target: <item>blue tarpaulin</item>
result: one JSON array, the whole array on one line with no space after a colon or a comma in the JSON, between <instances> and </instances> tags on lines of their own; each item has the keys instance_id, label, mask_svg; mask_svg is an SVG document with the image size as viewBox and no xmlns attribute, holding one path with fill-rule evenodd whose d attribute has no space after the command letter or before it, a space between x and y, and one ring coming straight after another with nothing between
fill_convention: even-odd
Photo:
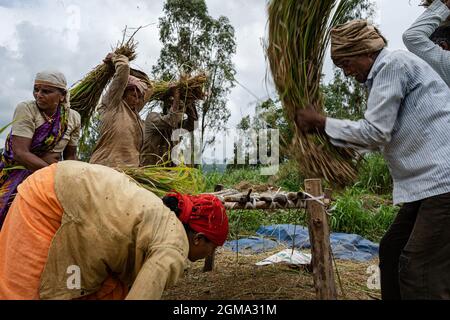
<instances>
[{"instance_id":1,"label":"blue tarpaulin","mask_svg":"<svg viewBox=\"0 0 450 320\"><path fill-rule=\"evenodd\" d=\"M308 249L311 247L309 239L309 232L306 227L285 224L283 225L277 225L260 227L256 233L261 237L254 237L226 242L224 247L234 251L257 253L261 253L273 250L281 244L290 248L293 246L298 249ZM378 251L379 245L368 240L358 235L353 234L333 233L330 236L331 246L335 259L362 261L368 261L378 257Z\"/></svg>"},{"instance_id":2,"label":"blue tarpaulin","mask_svg":"<svg viewBox=\"0 0 450 320\"><path fill-rule=\"evenodd\" d=\"M239 251L245 253L255 253L257 254L267 252L279 247L279 243L275 241L269 239L254 237L249 238L241 239L238 240L228 241L224 244L224 247L231 250L235 252Z\"/></svg>"}]
</instances>

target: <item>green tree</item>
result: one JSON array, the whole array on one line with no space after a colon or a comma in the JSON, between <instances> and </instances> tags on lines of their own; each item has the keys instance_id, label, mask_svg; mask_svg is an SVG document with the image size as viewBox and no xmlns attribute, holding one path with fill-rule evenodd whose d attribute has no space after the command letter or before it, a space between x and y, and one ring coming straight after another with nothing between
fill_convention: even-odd
<instances>
[{"instance_id":1,"label":"green tree","mask_svg":"<svg viewBox=\"0 0 450 320\"><path fill-rule=\"evenodd\" d=\"M269 130L273 129L279 131L280 161L283 162L288 159L288 149L293 137L293 132L287 121L280 101L275 101L269 98L268 100L258 103L255 108L256 112L253 118L248 115L242 118L236 127L239 130L241 130L244 136L250 139L252 130L256 133L258 133L262 130ZM259 158L259 138L258 136L257 146L252 146L251 140L246 140L244 146L247 151L255 151L251 148L255 148ZM235 160L237 159L237 147L235 144L234 148ZM268 148L268 152L271 153L271 146L269 143ZM246 163L249 163L247 154ZM271 139L270 133L268 139Z\"/></svg>"},{"instance_id":2,"label":"green tree","mask_svg":"<svg viewBox=\"0 0 450 320\"><path fill-rule=\"evenodd\" d=\"M334 118L355 120L360 119L364 116L364 112L366 108L367 98L367 93L365 88L355 80L352 78L345 77L341 70L334 68L334 77L333 81L326 85L322 85L322 89L324 94L324 102L327 115Z\"/></svg>"},{"instance_id":3,"label":"green tree","mask_svg":"<svg viewBox=\"0 0 450 320\"><path fill-rule=\"evenodd\" d=\"M89 162L95 147L100 136L100 117L98 113L95 113L92 117L90 125L88 127L87 132L83 133L78 146L78 156L81 161L85 162Z\"/></svg>"},{"instance_id":4,"label":"green tree","mask_svg":"<svg viewBox=\"0 0 450 320\"><path fill-rule=\"evenodd\" d=\"M373 18L373 17L375 13L375 7L374 0L351 0L352 10L349 10L346 17L344 19L350 21L348 20L359 19L368 19Z\"/></svg>"},{"instance_id":5,"label":"green tree","mask_svg":"<svg viewBox=\"0 0 450 320\"><path fill-rule=\"evenodd\" d=\"M251 123L251 119L249 115L248 115L244 117L243 117L239 123L236 127L238 130L242 130L242 131L246 132L251 129L252 125Z\"/></svg>"},{"instance_id":6,"label":"green tree","mask_svg":"<svg viewBox=\"0 0 450 320\"><path fill-rule=\"evenodd\" d=\"M262 129L279 129L280 145L280 161L285 161L288 157L288 149L293 138L293 131L291 127L287 121L286 122L286 117L280 101L276 100L269 99L257 105L256 110L256 114L254 118L253 125L257 130Z\"/></svg>"},{"instance_id":7,"label":"green tree","mask_svg":"<svg viewBox=\"0 0 450 320\"><path fill-rule=\"evenodd\" d=\"M236 51L235 31L228 18L223 16L215 19L208 14L207 6L204 0L167 0L164 6L164 15L159 21L160 39L163 45L158 62L153 69L153 75L166 81L175 79L181 75L190 75L200 70L208 72L208 80L206 86L207 98L198 105L199 119L203 152L207 146L215 141L214 133L224 129L231 115L227 105L227 97L234 85L235 68L231 58Z\"/></svg>"},{"instance_id":8,"label":"green tree","mask_svg":"<svg viewBox=\"0 0 450 320\"><path fill-rule=\"evenodd\" d=\"M240 168L244 167L244 168L248 167L249 161L249 154L251 146L250 140L250 132L253 128L251 117L248 115L243 117L240 122L236 125L236 129L240 130L239 138L244 139L243 141L235 142L234 145L234 164L226 166L228 169L233 168ZM238 157L239 157L238 153L239 149L241 152L245 152L245 164L243 165L238 163Z\"/></svg>"}]
</instances>

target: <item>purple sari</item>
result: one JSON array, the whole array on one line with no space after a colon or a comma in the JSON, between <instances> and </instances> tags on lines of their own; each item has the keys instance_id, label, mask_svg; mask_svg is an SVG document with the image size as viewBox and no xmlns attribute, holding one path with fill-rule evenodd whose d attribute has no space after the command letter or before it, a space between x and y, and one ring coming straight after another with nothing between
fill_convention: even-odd
<instances>
[{"instance_id":1,"label":"purple sari","mask_svg":"<svg viewBox=\"0 0 450 320\"><path fill-rule=\"evenodd\" d=\"M26 169L15 161L12 148L11 133L7 137L4 151L0 159L0 231L5 219L8 211L17 193L17 186L21 183L33 172ZM39 157L52 150L63 137L67 129L68 117L68 113L65 108L60 106L57 111L52 122L46 122L36 130L32 139L30 150L32 153Z\"/></svg>"}]
</instances>

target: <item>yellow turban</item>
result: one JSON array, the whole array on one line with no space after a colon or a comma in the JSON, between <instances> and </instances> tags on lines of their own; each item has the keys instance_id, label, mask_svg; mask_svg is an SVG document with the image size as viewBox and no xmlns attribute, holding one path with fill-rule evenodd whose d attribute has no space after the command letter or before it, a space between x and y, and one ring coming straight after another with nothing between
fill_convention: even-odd
<instances>
[{"instance_id":1,"label":"yellow turban","mask_svg":"<svg viewBox=\"0 0 450 320\"><path fill-rule=\"evenodd\" d=\"M381 34L375 26L369 24L366 20L356 20L337 26L331 30L331 56L333 60L357 55L377 52L386 47L387 43L386 39Z\"/></svg>"}]
</instances>

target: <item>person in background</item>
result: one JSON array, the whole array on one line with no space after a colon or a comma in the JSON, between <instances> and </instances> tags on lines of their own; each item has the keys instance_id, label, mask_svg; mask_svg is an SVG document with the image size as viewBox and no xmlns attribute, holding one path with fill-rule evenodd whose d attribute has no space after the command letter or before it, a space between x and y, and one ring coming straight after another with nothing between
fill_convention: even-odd
<instances>
[{"instance_id":1,"label":"person in background","mask_svg":"<svg viewBox=\"0 0 450 320\"><path fill-rule=\"evenodd\" d=\"M149 113L145 121L145 131L144 146L142 150L141 161L141 165L145 166L152 165L172 165L171 153L176 144L172 140L172 135L175 130L179 129L183 129L189 132L193 132L195 128L195 123L198 119L195 101L187 100L186 102L180 99L180 93L179 89L175 89L172 103L169 107L169 102L164 102L163 113L153 112Z\"/></svg>"},{"instance_id":2,"label":"person in background","mask_svg":"<svg viewBox=\"0 0 450 320\"><path fill-rule=\"evenodd\" d=\"M435 0L427 9L403 35L403 41L408 50L429 63L434 69L444 80L450 87L450 23L445 23L450 15L450 0Z\"/></svg>"},{"instance_id":3,"label":"person in background","mask_svg":"<svg viewBox=\"0 0 450 320\"><path fill-rule=\"evenodd\" d=\"M80 135L81 118L78 113L70 108L70 98L66 78L60 71L45 71L36 74L33 92L34 100L20 103L15 110L11 132L7 138L0 160L0 230L9 208L17 192L18 185L33 172L61 160L77 160L77 146Z\"/></svg>"},{"instance_id":4,"label":"person in background","mask_svg":"<svg viewBox=\"0 0 450 320\"><path fill-rule=\"evenodd\" d=\"M139 167L140 161L140 154L143 143L144 133L143 122L139 115L145 104L145 100L151 91L146 83L136 77L130 75L130 71L129 60L126 56L109 53L103 62L113 65L115 69L115 74L106 92L101 101L99 109L100 120L101 124L100 129L100 137L91 156L90 163L95 164L99 164L111 167Z\"/></svg>"}]
</instances>

